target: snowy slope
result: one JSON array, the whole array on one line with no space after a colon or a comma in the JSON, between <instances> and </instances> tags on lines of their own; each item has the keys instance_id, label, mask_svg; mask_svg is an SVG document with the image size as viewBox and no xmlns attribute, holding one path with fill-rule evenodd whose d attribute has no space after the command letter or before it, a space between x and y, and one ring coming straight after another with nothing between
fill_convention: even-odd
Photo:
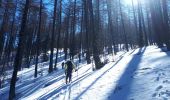
<instances>
[{"instance_id":1,"label":"snowy slope","mask_svg":"<svg viewBox=\"0 0 170 100\"><path fill-rule=\"evenodd\" d=\"M115 62L112 61L113 57L108 57L110 61L106 66L101 69L96 71L92 71L92 64L87 65L85 64L79 64L80 69L76 72L73 73L73 78L71 83L67 85L65 83L65 78L64 71L61 69L50 74L46 75L45 70L43 76L39 76L39 77L35 79L30 75L33 74L33 68L22 71L24 72L19 72L19 75L22 75L24 81L17 81L17 99L22 100L54 100L170 100L170 61L170 52L163 52L155 46L151 46L145 48L133 50L127 53L121 52L114 58ZM8 95L9 87L7 87L0 90L0 100L6 100ZM48 66L42 67L47 70Z\"/></svg>"}]
</instances>

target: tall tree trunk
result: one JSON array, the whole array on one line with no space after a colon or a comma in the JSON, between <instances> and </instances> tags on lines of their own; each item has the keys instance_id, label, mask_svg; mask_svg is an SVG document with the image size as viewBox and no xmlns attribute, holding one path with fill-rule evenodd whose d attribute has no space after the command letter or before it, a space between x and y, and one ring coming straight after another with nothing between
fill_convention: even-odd
<instances>
[{"instance_id":1,"label":"tall tree trunk","mask_svg":"<svg viewBox=\"0 0 170 100\"><path fill-rule=\"evenodd\" d=\"M139 41L139 47L143 47L144 45L143 37L142 24L142 14L140 13L142 13L140 9L142 9L139 7L141 7L139 3L139 0L138 2L138 13L139 27L139 39L138 37Z\"/></svg>"},{"instance_id":2,"label":"tall tree trunk","mask_svg":"<svg viewBox=\"0 0 170 100\"><path fill-rule=\"evenodd\" d=\"M165 35L165 43L167 47L167 50L170 51L170 30L169 27L170 29L169 25L168 21L169 22L168 10L167 6L168 8L168 5L167 0L161 0L162 2L163 16L163 20Z\"/></svg>"},{"instance_id":3,"label":"tall tree trunk","mask_svg":"<svg viewBox=\"0 0 170 100\"><path fill-rule=\"evenodd\" d=\"M127 36L125 28L124 18L123 17L122 6L120 2L120 0L119 0L119 4L120 8L121 19L123 30L124 39L125 45L126 50L129 51L128 44Z\"/></svg>"},{"instance_id":4,"label":"tall tree trunk","mask_svg":"<svg viewBox=\"0 0 170 100\"><path fill-rule=\"evenodd\" d=\"M136 34L135 33L136 39L136 41L138 41L138 37L137 37L139 33L138 31L137 22L136 12L135 11L134 0L132 0L133 13L134 21L135 26L135 30Z\"/></svg>"},{"instance_id":5,"label":"tall tree trunk","mask_svg":"<svg viewBox=\"0 0 170 100\"><path fill-rule=\"evenodd\" d=\"M71 37L70 46L70 57L73 61L74 58L75 52L76 54L75 49L75 43L76 45L75 40L75 36L76 30L75 32L76 28L76 10L77 0L74 0L73 14L72 24L71 28L71 32L70 37Z\"/></svg>"},{"instance_id":6,"label":"tall tree trunk","mask_svg":"<svg viewBox=\"0 0 170 100\"><path fill-rule=\"evenodd\" d=\"M23 38L25 33L27 18L27 17L29 6L30 1L28 0L26 0L26 3L24 8L23 17L22 15L21 29L19 33L19 42L17 51L14 64L14 68L11 81L10 84L9 99L10 100L12 100L15 96L15 88L17 76L18 69L21 65L22 58L23 52L24 38Z\"/></svg>"},{"instance_id":7,"label":"tall tree trunk","mask_svg":"<svg viewBox=\"0 0 170 100\"><path fill-rule=\"evenodd\" d=\"M2 0L0 0L0 8L2 5Z\"/></svg>"},{"instance_id":8,"label":"tall tree trunk","mask_svg":"<svg viewBox=\"0 0 170 100\"><path fill-rule=\"evenodd\" d=\"M89 16L88 18L89 10L89 2L87 0L83 0L84 10L84 19L85 23L84 21L85 29L85 37L86 45L85 43L86 52L86 56L87 64L90 64L91 63L90 54L89 40L89 31L90 33L89 28L90 24L89 23Z\"/></svg>"},{"instance_id":9,"label":"tall tree trunk","mask_svg":"<svg viewBox=\"0 0 170 100\"><path fill-rule=\"evenodd\" d=\"M9 2L11 1L7 0L5 5L5 9L4 12L1 26L0 31L0 58L1 60L1 56L3 55L4 46L5 42L5 34L7 31L8 24L9 18Z\"/></svg>"},{"instance_id":10,"label":"tall tree trunk","mask_svg":"<svg viewBox=\"0 0 170 100\"><path fill-rule=\"evenodd\" d=\"M55 62L54 69L57 69L58 55L60 44L61 31L61 27L62 13L62 0L60 0L60 10L59 15L60 13L59 18L59 22L58 27L59 25L58 31L57 44L57 50Z\"/></svg>"},{"instance_id":11,"label":"tall tree trunk","mask_svg":"<svg viewBox=\"0 0 170 100\"><path fill-rule=\"evenodd\" d=\"M114 54L116 54L115 45L114 36L114 32L113 27L114 29L113 25L112 14L111 8L112 10L111 5L112 4L110 0L105 1L107 2L107 7L108 17L109 31L110 35L109 33L108 37L111 43L113 43L114 49ZM112 44L108 46L110 47L107 49L109 49L108 53L112 53L113 54L112 48Z\"/></svg>"},{"instance_id":12,"label":"tall tree trunk","mask_svg":"<svg viewBox=\"0 0 170 100\"><path fill-rule=\"evenodd\" d=\"M143 8L140 1L139 2L140 10L142 21L143 32L144 34L145 45L148 46L148 38L146 30L145 21L144 19Z\"/></svg>"},{"instance_id":13,"label":"tall tree trunk","mask_svg":"<svg viewBox=\"0 0 170 100\"><path fill-rule=\"evenodd\" d=\"M37 39L36 44L37 42L36 49L36 59L35 70L34 77L37 77L38 61L38 59L40 52L39 48L40 50L40 39L41 27L42 13L42 2L43 4L42 0L40 0L40 4L39 17L39 26L37 36L37 37L36 41Z\"/></svg>"},{"instance_id":14,"label":"tall tree trunk","mask_svg":"<svg viewBox=\"0 0 170 100\"><path fill-rule=\"evenodd\" d=\"M81 23L80 29L81 27L80 31L79 44L79 55L78 53L79 60L79 64L81 62L81 58L82 48L82 41L83 37L82 39L83 33L83 25L84 15L83 17L84 13L84 10L82 8L81 17L80 22L81 20L80 24ZM83 8L83 4L82 2L82 6Z\"/></svg>"},{"instance_id":15,"label":"tall tree trunk","mask_svg":"<svg viewBox=\"0 0 170 100\"><path fill-rule=\"evenodd\" d=\"M16 21L15 16L16 18L16 14L17 8L18 0L14 1L16 2L15 8L14 9L12 21L11 25L10 34L9 43L6 45L8 46L7 49L8 47L7 52L8 56L7 57L8 61L10 61L10 57L13 45L12 45L14 38L15 34L14 33L14 25Z\"/></svg>"},{"instance_id":16,"label":"tall tree trunk","mask_svg":"<svg viewBox=\"0 0 170 100\"><path fill-rule=\"evenodd\" d=\"M53 19L53 26L51 39L50 46L50 52L51 50L50 59L49 68L49 72L50 74L53 70L53 58L54 48L54 44L55 40L54 37L55 31L56 17L56 12L57 8L56 10L57 6L57 0L55 0L54 5Z\"/></svg>"},{"instance_id":17,"label":"tall tree trunk","mask_svg":"<svg viewBox=\"0 0 170 100\"><path fill-rule=\"evenodd\" d=\"M64 45L65 43L64 48L64 52L65 54L64 59L67 60L68 52L68 43L69 35L69 31L70 17L70 8L68 8L68 12L66 20L66 31L64 41Z\"/></svg>"},{"instance_id":18,"label":"tall tree trunk","mask_svg":"<svg viewBox=\"0 0 170 100\"><path fill-rule=\"evenodd\" d=\"M159 47L163 47L163 39L162 28L161 17L160 10L158 6L160 6L158 2L158 0L154 1L156 0L150 0L149 3L150 10L151 14L151 17L153 29L155 34L154 33L155 37L155 40L158 46Z\"/></svg>"},{"instance_id":19,"label":"tall tree trunk","mask_svg":"<svg viewBox=\"0 0 170 100\"><path fill-rule=\"evenodd\" d=\"M153 40L152 31L152 27L150 22L149 11L150 10L146 9L147 13L147 20L148 24L147 22L148 31L148 35L149 45L153 45Z\"/></svg>"},{"instance_id":20,"label":"tall tree trunk","mask_svg":"<svg viewBox=\"0 0 170 100\"><path fill-rule=\"evenodd\" d=\"M93 44L92 42L93 49L92 47L93 51L93 58L95 63L95 67L96 69L100 69L103 65L101 62L99 55L99 46L98 42L99 44L98 40L98 36L97 38L98 34L100 25L99 24L100 19L99 16L100 18L99 9L99 0L96 0L96 21L94 21L93 7L92 0L89 0L89 4L90 18L91 22L90 20L91 24L91 31L92 29L91 33L93 38Z\"/></svg>"}]
</instances>

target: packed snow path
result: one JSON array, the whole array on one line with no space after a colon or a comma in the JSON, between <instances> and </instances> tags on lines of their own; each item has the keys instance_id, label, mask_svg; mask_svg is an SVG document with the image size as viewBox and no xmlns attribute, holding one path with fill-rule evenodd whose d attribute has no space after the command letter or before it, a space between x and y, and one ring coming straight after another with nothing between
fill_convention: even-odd
<instances>
[{"instance_id":1,"label":"packed snow path","mask_svg":"<svg viewBox=\"0 0 170 100\"><path fill-rule=\"evenodd\" d=\"M112 61L112 57L110 55L110 62L101 69L96 71L92 71L92 64L87 65L83 64L79 65L79 70L73 73L73 78L71 83L66 85L65 82L65 78L64 71L60 70L46 76L35 79L24 81L21 83L18 82L17 87L18 99L25 100L56 100L170 100L170 52L164 52L160 49L154 46L146 47L139 49L133 50L129 52L125 53L121 52L115 58L115 62ZM3 100L7 99L8 87L0 90L0 99Z\"/></svg>"}]
</instances>

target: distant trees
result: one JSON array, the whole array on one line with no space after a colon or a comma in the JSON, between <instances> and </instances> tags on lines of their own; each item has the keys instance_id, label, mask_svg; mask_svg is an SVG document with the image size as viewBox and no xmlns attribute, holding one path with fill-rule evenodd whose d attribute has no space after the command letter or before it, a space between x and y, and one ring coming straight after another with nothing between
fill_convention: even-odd
<instances>
[{"instance_id":1,"label":"distant trees","mask_svg":"<svg viewBox=\"0 0 170 100\"><path fill-rule=\"evenodd\" d=\"M151 16L152 24L155 35L155 41L159 47L162 47L164 43L165 44L166 44L168 50L170 50L169 47L170 46L169 43L169 35L170 37L169 28L169 23L168 25L169 20L168 13L168 9L167 4L168 6L167 0L159 0L153 1L155 0L150 0L149 4Z\"/></svg>"},{"instance_id":2,"label":"distant trees","mask_svg":"<svg viewBox=\"0 0 170 100\"><path fill-rule=\"evenodd\" d=\"M170 27L169 23L170 19L169 21L168 8L168 4L167 0L161 0L160 4L161 3L162 4L162 8L163 20L163 31L165 32L163 32L165 35L165 43L167 47L168 50L170 50Z\"/></svg>"}]
</instances>

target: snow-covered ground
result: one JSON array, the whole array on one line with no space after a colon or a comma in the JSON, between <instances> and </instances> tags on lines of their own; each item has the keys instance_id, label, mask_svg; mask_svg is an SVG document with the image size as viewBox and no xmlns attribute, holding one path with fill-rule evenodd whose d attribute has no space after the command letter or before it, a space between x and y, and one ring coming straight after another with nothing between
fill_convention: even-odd
<instances>
[{"instance_id":1,"label":"snow-covered ground","mask_svg":"<svg viewBox=\"0 0 170 100\"><path fill-rule=\"evenodd\" d=\"M65 83L65 78L64 71L59 66L59 69L48 75L46 69L47 71L48 66L42 65L44 67L39 70L41 71L39 72L44 72L42 76L40 73L39 77L35 79L33 78L34 68L26 69L18 73L19 77L20 77L16 87L17 99L22 100L64 100L170 100L170 52L163 52L155 46L150 46L145 48L133 50L125 53L121 51L114 59L114 63L112 55L108 57L110 62L101 69L96 71L92 71L92 64L87 65L86 63L79 64L79 70L73 73L73 78L71 83L67 85ZM8 96L9 86L5 86L7 87L0 89L0 100L6 100Z\"/></svg>"}]
</instances>

